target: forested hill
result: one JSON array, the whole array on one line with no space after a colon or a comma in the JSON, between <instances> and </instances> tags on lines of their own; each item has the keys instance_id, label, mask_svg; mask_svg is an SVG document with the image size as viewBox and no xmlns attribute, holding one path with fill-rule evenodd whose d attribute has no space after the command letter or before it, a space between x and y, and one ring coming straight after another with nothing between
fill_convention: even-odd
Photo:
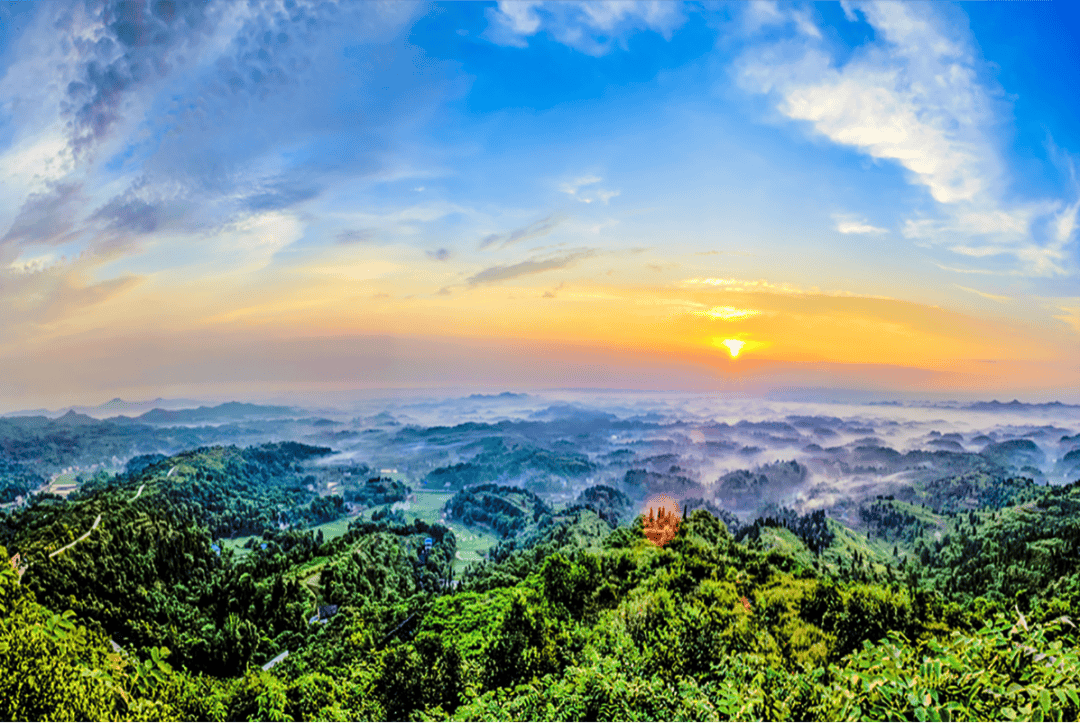
<instances>
[{"instance_id":1,"label":"forested hill","mask_svg":"<svg viewBox=\"0 0 1080 723\"><path fill-rule=\"evenodd\" d=\"M746 525L692 509L671 542L660 548L645 538L640 516L625 524L609 508L626 504L612 488L595 490L570 507L552 507L523 489L494 485L470 488L453 497L445 512L506 533L485 561L452 578L458 540L446 525L406 520L400 510L352 519L333 541L297 527L314 500L306 478L328 449L283 443L253 448L203 448L169 458L144 458L119 477L98 476L68 501L46 498L0 520L1 553L21 557L0 571L0 717L8 719L298 720L425 719L493 720L762 719L789 720L1074 719L1080 715L1080 637L1071 617L1080 599L1080 483L1057 488L1015 483L1012 494L973 495L968 510L882 497L851 510L852 524L781 509ZM219 539L260 526L262 542L241 559ZM394 498L408 491L376 478L369 487Z\"/></svg>"}]
</instances>

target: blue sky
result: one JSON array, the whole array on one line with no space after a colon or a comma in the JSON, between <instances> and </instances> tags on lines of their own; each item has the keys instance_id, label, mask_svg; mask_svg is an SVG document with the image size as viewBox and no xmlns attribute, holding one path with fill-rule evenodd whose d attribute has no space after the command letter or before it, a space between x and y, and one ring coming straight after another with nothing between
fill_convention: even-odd
<instances>
[{"instance_id":1,"label":"blue sky","mask_svg":"<svg viewBox=\"0 0 1080 723\"><path fill-rule=\"evenodd\" d=\"M0 275L0 356L17 372L0 396L32 404L52 394L95 401L101 394L260 393L295 387L430 385L591 386L594 352L631 388L667 379L678 388L838 386L1063 396L1076 387L1080 315L1077 152L1078 13L1069 3L477 2L136 2L13 2L0 5ZM252 349L289 341L311 350L306 362L254 360ZM503 360L482 374L460 370L461 343ZM397 339L396 352L368 353L375 340ZM744 342L737 359L724 340Z\"/></svg>"}]
</instances>

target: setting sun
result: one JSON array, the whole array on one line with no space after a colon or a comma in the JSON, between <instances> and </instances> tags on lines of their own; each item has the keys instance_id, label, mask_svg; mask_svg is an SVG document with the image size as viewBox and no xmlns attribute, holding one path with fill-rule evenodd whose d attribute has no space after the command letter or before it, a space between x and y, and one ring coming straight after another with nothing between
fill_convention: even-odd
<instances>
[{"instance_id":1,"label":"setting sun","mask_svg":"<svg viewBox=\"0 0 1080 723\"><path fill-rule=\"evenodd\" d=\"M726 339L721 342L723 346L727 347L732 358L737 358L745 344L745 342L734 339Z\"/></svg>"}]
</instances>

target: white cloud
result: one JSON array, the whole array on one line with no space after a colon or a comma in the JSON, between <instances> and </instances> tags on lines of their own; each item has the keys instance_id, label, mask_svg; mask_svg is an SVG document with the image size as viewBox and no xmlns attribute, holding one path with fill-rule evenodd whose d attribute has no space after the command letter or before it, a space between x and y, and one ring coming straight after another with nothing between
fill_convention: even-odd
<instances>
[{"instance_id":1,"label":"white cloud","mask_svg":"<svg viewBox=\"0 0 1080 723\"><path fill-rule=\"evenodd\" d=\"M781 13L777 4L774 0L759 0L745 3L742 18L743 29L749 32L753 32L763 27L781 24L787 21L785 15Z\"/></svg>"},{"instance_id":2,"label":"white cloud","mask_svg":"<svg viewBox=\"0 0 1080 723\"><path fill-rule=\"evenodd\" d=\"M976 258L1000 255L1008 252L1010 250L1005 248L988 246L976 247L957 245L949 248L953 253Z\"/></svg>"},{"instance_id":3,"label":"white cloud","mask_svg":"<svg viewBox=\"0 0 1080 723\"><path fill-rule=\"evenodd\" d=\"M519 0L508 2L500 2L497 8L487 10L487 15L491 23L482 36L500 45L506 45L516 47L527 47L527 37L534 34L539 30L541 22L534 8L542 3L528 0Z\"/></svg>"},{"instance_id":4,"label":"white cloud","mask_svg":"<svg viewBox=\"0 0 1080 723\"><path fill-rule=\"evenodd\" d=\"M564 183L560 186L559 190L572 196L577 194L578 190L585 186L593 185L602 181L602 178L594 175L588 175L574 179L570 182Z\"/></svg>"},{"instance_id":5,"label":"white cloud","mask_svg":"<svg viewBox=\"0 0 1080 723\"><path fill-rule=\"evenodd\" d=\"M572 181L561 184L558 190L573 197L580 202L588 204L599 199L606 206L611 199L620 195L621 190L609 190L601 188L591 189L585 193L579 192L586 187L593 186L601 182L604 178L594 175L588 175L573 179Z\"/></svg>"},{"instance_id":6,"label":"white cloud","mask_svg":"<svg viewBox=\"0 0 1080 723\"><path fill-rule=\"evenodd\" d=\"M807 12L797 10L792 12L792 17L798 30L804 35L818 39L822 37L820 31L813 22Z\"/></svg>"},{"instance_id":7,"label":"white cloud","mask_svg":"<svg viewBox=\"0 0 1080 723\"><path fill-rule=\"evenodd\" d=\"M887 229L874 226L868 223L865 219L861 219L848 215L838 214L834 214L833 218L836 223L836 229L839 233L846 234L880 234L887 233Z\"/></svg>"},{"instance_id":8,"label":"white cloud","mask_svg":"<svg viewBox=\"0 0 1080 723\"><path fill-rule=\"evenodd\" d=\"M1063 312L1059 315L1055 315L1054 318L1063 322L1069 326L1080 335L1080 298L1070 300L1078 305L1065 305L1056 307L1058 311Z\"/></svg>"},{"instance_id":9,"label":"white cloud","mask_svg":"<svg viewBox=\"0 0 1080 723\"><path fill-rule=\"evenodd\" d=\"M563 0L540 2L533 0L500 0L496 8L488 9L487 14L490 24L481 35L495 44L526 48L529 37L545 30L559 42L589 55L600 56L610 52L615 44L625 47L625 39L634 33L647 30L659 33L668 40L685 19L681 5L663 0L590 0L586 2L574 2Z\"/></svg>"},{"instance_id":10,"label":"white cloud","mask_svg":"<svg viewBox=\"0 0 1080 723\"><path fill-rule=\"evenodd\" d=\"M1080 200L1077 201L1063 209L1055 218L1054 225L1055 235L1055 239L1058 243L1063 244L1068 243L1072 238L1077 227L1078 212L1080 212Z\"/></svg>"},{"instance_id":11,"label":"white cloud","mask_svg":"<svg viewBox=\"0 0 1080 723\"><path fill-rule=\"evenodd\" d=\"M906 219L901 235L973 257L1011 254L1028 275L1060 275L1074 271L1063 248L1073 239L1080 202L1062 209L1062 201L1047 200L1018 206L1004 200L1008 181L996 128L1008 114L1001 101L1002 91L982 73L982 61L968 31L945 16L950 10L920 3L868 2L843 7L848 20L856 20L855 7L875 29L876 40L856 50L847 64L836 65L808 28L800 29L802 35L752 49L737 64L737 80L747 90L773 96L777 110L790 119L808 122L815 132L837 144L852 147L874 159L899 164L912 184L923 187L937 206L938 216ZM781 11L774 6L750 3L747 12L761 22L779 23L776 12L800 25L799 10ZM837 230L846 233L873 233L871 225L848 218L839 220Z\"/></svg>"}]
</instances>

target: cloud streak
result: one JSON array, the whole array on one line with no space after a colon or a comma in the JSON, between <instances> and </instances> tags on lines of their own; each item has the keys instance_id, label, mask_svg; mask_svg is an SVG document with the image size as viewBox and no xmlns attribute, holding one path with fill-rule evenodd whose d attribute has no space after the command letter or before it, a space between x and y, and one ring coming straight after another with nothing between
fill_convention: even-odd
<instances>
[{"instance_id":1,"label":"cloud streak","mask_svg":"<svg viewBox=\"0 0 1080 723\"><path fill-rule=\"evenodd\" d=\"M495 266L485 269L470 277L467 281L468 286L494 283L569 267L577 262L594 256L596 251L589 249L583 249L574 252L549 258L528 260L511 265Z\"/></svg>"},{"instance_id":2,"label":"cloud streak","mask_svg":"<svg viewBox=\"0 0 1080 723\"><path fill-rule=\"evenodd\" d=\"M9 261L16 257L21 247L38 244L47 245L57 245L66 241L74 226L73 212L78 203L81 186L75 183L57 183L45 192L31 194L23 204L11 227L0 241L0 261Z\"/></svg>"},{"instance_id":3,"label":"cloud streak","mask_svg":"<svg viewBox=\"0 0 1080 723\"><path fill-rule=\"evenodd\" d=\"M478 248L483 250L494 246L501 249L549 234L564 221L566 217L555 215L551 215L505 234L489 234L480 241Z\"/></svg>"}]
</instances>

